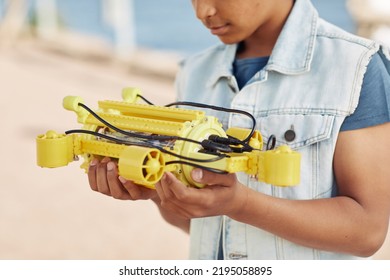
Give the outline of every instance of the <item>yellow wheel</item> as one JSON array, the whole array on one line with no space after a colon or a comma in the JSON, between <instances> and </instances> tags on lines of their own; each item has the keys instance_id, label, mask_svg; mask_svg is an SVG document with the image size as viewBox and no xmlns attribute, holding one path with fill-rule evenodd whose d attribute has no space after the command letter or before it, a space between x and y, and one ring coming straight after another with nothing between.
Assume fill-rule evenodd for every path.
<instances>
[{"instance_id":1,"label":"yellow wheel","mask_svg":"<svg viewBox=\"0 0 390 280\"><path fill-rule=\"evenodd\" d=\"M284 146L280 146L274 150L270 150L264 153L264 164L265 182L273 185L280 186L294 186L299 184L300 180L300 164L301 156L298 152L291 150L288 146L282 145Z\"/></svg>"},{"instance_id":2,"label":"yellow wheel","mask_svg":"<svg viewBox=\"0 0 390 280\"><path fill-rule=\"evenodd\" d=\"M189 130L187 134L181 135L183 137L195 140L200 142L205 139L206 139L211 135L216 135L226 137L226 134L221 125L217 119L213 117L207 117L197 123ZM180 166L181 171L177 177L185 184L201 188L205 186L192 180L191 172L195 167L188 165L184 164ZM190 142L184 142L181 147L180 152L182 156L188 157L194 153L198 152L202 147L198 144ZM197 164L201 165L203 164L195 161L193 162Z\"/></svg>"},{"instance_id":3,"label":"yellow wheel","mask_svg":"<svg viewBox=\"0 0 390 280\"><path fill-rule=\"evenodd\" d=\"M52 168L64 166L73 161L74 157L73 148L73 140L72 136L63 134L59 134L54 131L50 130L46 134L40 135L36 138L37 162L37 166Z\"/></svg>"},{"instance_id":4,"label":"yellow wheel","mask_svg":"<svg viewBox=\"0 0 390 280\"><path fill-rule=\"evenodd\" d=\"M119 174L125 178L129 180L133 181L138 184L143 185L147 187L154 188L154 184L158 182L161 178L164 172L165 162L163 156L160 151L156 149L136 146L128 146L121 154L118 162Z\"/></svg>"}]
</instances>

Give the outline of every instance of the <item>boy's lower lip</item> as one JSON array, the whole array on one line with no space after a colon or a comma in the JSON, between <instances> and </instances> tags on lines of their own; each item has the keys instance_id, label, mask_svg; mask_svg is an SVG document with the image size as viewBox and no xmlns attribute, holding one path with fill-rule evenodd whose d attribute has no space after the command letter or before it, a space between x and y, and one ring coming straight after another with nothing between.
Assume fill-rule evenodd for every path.
<instances>
[{"instance_id":1,"label":"boy's lower lip","mask_svg":"<svg viewBox=\"0 0 390 280\"><path fill-rule=\"evenodd\" d=\"M222 26L210 28L211 33L214 35L222 35L226 33L228 28L228 25L224 25Z\"/></svg>"}]
</instances>

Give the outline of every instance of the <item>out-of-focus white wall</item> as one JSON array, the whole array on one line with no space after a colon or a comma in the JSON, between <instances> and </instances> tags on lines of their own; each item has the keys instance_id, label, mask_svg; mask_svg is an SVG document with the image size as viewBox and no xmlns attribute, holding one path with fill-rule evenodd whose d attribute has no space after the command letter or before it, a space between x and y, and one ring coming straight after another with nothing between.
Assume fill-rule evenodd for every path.
<instances>
[{"instance_id":1,"label":"out-of-focus white wall","mask_svg":"<svg viewBox=\"0 0 390 280\"><path fill-rule=\"evenodd\" d=\"M386 0L347 0L347 6L351 14L356 22L357 28L357 34L366 37L374 39L382 42L390 46L390 1Z\"/></svg>"}]
</instances>

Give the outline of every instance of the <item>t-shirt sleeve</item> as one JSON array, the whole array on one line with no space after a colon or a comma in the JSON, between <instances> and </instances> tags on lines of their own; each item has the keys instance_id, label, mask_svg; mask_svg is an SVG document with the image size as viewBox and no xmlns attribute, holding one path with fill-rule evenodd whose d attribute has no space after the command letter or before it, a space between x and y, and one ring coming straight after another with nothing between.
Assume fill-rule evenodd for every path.
<instances>
[{"instance_id":1,"label":"t-shirt sleeve","mask_svg":"<svg viewBox=\"0 0 390 280\"><path fill-rule=\"evenodd\" d=\"M375 54L368 65L364 78L358 105L354 113L346 118L340 129L342 131L353 130L382 124L390 121L390 76L379 54Z\"/></svg>"}]
</instances>

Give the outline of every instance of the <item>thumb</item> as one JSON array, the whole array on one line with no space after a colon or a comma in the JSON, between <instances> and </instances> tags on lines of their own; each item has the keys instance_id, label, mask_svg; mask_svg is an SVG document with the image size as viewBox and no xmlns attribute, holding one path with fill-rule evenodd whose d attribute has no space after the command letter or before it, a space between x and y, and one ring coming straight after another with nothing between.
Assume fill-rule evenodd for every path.
<instances>
[{"instance_id":1,"label":"thumb","mask_svg":"<svg viewBox=\"0 0 390 280\"><path fill-rule=\"evenodd\" d=\"M207 185L221 185L230 186L235 183L237 179L235 174L219 174L201 169L200 168L196 168L191 171L191 176L194 181L198 183L206 184Z\"/></svg>"},{"instance_id":2,"label":"thumb","mask_svg":"<svg viewBox=\"0 0 390 280\"><path fill-rule=\"evenodd\" d=\"M203 170L198 168L196 168L191 171L191 176L194 181L200 183L202 183L203 175Z\"/></svg>"}]
</instances>

